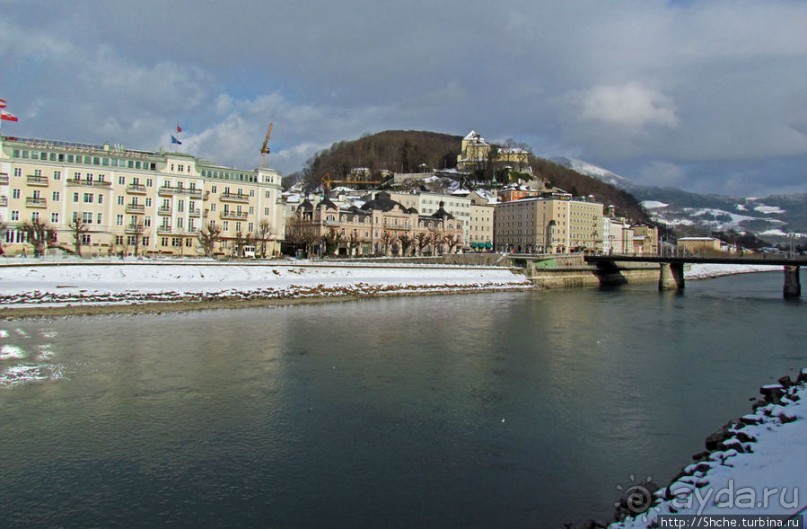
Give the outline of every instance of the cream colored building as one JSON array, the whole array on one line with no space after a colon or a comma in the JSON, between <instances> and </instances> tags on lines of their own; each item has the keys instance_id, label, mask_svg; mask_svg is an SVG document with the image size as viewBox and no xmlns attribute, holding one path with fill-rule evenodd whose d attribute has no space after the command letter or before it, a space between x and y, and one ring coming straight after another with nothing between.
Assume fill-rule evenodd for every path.
<instances>
[{"instance_id":1,"label":"cream colored building","mask_svg":"<svg viewBox=\"0 0 807 529\"><path fill-rule=\"evenodd\" d=\"M568 194L553 193L544 196L500 203L495 206L494 237L496 251L513 251L519 253L569 253L575 251L601 252L603 247L603 205L597 202L574 199Z\"/></svg>"},{"instance_id":2,"label":"cream colored building","mask_svg":"<svg viewBox=\"0 0 807 529\"><path fill-rule=\"evenodd\" d=\"M462 233L462 223L441 206L431 215L420 214L414 209L394 200L388 192L378 192L361 206L341 207L326 197L315 204L307 199L298 207L294 218L288 220L286 241L306 250L309 255L368 255L404 256L428 254L432 255L457 252L463 246ZM426 243L422 248L418 241L419 236Z\"/></svg>"},{"instance_id":3,"label":"cream colored building","mask_svg":"<svg viewBox=\"0 0 807 529\"><path fill-rule=\"evenodd\" d=\"M188 154L161 150L156 152L127 149L119 145L90 145L48 140L0 137L0 218L8 227L2 243L4 250L9 255L31 250L19 225L37 218L55 231L56 237L51 244L72 252L74 246L73 233L68 225L77 217L90 229L82 235L82 255L103 255L120 254L196 256L200 254L198 235L201 228L211 223L223 229L215 250L217 255L232 255L235 242L260 232L262 222L270 227L265 239L267 256L278 252L284 231L284 216L280 205L281 175L273 169L240 170L210 163Z\"/></svg>"},{"instance_id":4,"label":"cream colored building","mask_svg":"<svg viewBox=\"0 0 807 529\"><path fill-rule=\"evenodd\" d=\"M431 215L438 211L442 205L446 211L462 222L462 236L464 242L469 242L471 234L471 201L467 195L445 195L434 193L389 193L392 200L399 202L406 208L414 208L422 215Z\"/></svg>"},{"instance_id":5,"label":"cream colored building","mask_svg":"<svg viewBox=\"0 0 807 529\"><path fill-rule=\"evenodd\" d=\"M470 222L468 230L469 234L466 247L470 247L471 250L492 250L494 246L494 223L496 198L488 193L473 191L468 196L471 202L470 211Z\"/></svg>"}]
</instances>

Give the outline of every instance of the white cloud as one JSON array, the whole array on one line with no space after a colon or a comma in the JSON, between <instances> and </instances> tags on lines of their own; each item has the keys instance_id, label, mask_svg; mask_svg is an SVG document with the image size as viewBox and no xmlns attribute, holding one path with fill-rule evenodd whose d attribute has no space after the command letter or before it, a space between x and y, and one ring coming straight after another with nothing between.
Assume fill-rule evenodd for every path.
<instances>
[{"instance_id":1,"label":"white cloud","mask_svg":"<svg viewBox=\"0 0 807 529\"><path fill-rule=\"evenodd\" d=\"M580 119L598 121L610 125L636 130L649 125L655 125L667 127L676 127L679 122L672 99L637 82L631 82L621 85L598 85L572 95L571 100L577 105Z\"/></svg>"},{"instance_id":2,"label":"white cloud","mask_svg":"<svg viewBox=\"0 0 807 529\"><path fill-rule=\"evenodd\" d=\"M3 66L3 96L20 120L13 128L21 135L88 142L110 141L138 148L157 148L178 120L187 128L186 147L219 162L247 168L259 161L258 149L269 120L275 122L271 158L284 173L300 169L312 148L382 130L404 128L463 134L473 127L489 137L531 141L537 154L569 153L607 167L629 164L636 172L625 176L672 181L701 190L719 191L727 181L736 186L807 189L802 173L807 150L807 69L807 3L784 0L692 0L684 4L662 0L624 0L613 6L597 0L506 0L494 9L480 0L449 0L429 5L427 17L421 4L356 0L350 9L323 1L288 3L240 0L237 7L191 0L111 2L102 9L89 0L5 2L0 28L0 62ZM657 159L688 170L678 178L653 163ZM730 165L729 174L695 169ZM143 13L161 13L141 25Z\"/></svg>"}]
</instances>

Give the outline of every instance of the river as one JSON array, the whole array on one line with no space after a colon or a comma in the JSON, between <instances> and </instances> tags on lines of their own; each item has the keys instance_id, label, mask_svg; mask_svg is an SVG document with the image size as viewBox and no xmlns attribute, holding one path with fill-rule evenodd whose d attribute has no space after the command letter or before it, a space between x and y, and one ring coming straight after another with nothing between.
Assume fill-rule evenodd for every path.
<instances>
[{"instance_id":1,"label":"river","mask_svg":"<svg viewBox=\"0 0 807 529\"><path fill-rule=\"evenodd\" d=\"M805 304L781 299L782 273L765 273L689 282L685 293L657 292L654 285L627 285L620 288L381 299L320 305L177 314L93 317L0 322L0 502L5 528L71 527L408 528L562 528L564 522L610 517L621 488L649 477L663 485L702 448L704 438L728 420L748 412L760 385L807 366ZM40 378L26 383L21 373Z\"/></svg>"}]
</instances>

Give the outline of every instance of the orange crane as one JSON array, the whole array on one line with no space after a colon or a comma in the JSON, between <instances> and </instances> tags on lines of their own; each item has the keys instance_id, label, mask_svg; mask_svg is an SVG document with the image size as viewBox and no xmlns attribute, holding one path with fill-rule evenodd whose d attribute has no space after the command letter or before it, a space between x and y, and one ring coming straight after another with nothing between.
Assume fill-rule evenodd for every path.
<instances>
[{"instance_id":1,"label":"orange crane","mask_svg":"<svg viewBox=\"0 0 807 529\"><path fill-rule=\"evenodd\" d=\"M261 156L261 166L266 168L266 157L268 153L269 155L270 149L268 145L273 126L273 122L270 122L266 135L260 150Z\"/></svg>"}]
</instances>

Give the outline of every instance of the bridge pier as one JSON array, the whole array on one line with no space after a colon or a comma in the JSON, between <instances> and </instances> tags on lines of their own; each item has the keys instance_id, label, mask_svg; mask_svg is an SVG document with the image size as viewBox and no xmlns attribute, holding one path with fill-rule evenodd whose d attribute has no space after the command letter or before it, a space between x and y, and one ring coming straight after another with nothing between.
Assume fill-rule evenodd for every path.
<instances>
[{"instance_id":1,"label":"bridge pier","mask_svg":"<svg viewBox=\"0 0 807 529\"><path fill-rule=\"evenodd\" d=\"M800 266L786 265L784 268L784 281L783 294L785 298L797 298L801 296L800 275Z\"/></svg>"},{"instance_id":2,"label":"bridge pier","mask_svg":"<svg viewBox=\"0 0 807 529\"><path fill-rule=\"evenodd\" d=\"M661 262L660 265L660 271L658 287L659 291L672 290L679 290L684 289L685 285L684 272L684 263L682 262L671 263Z\"/></svg>"}]
</instances>

